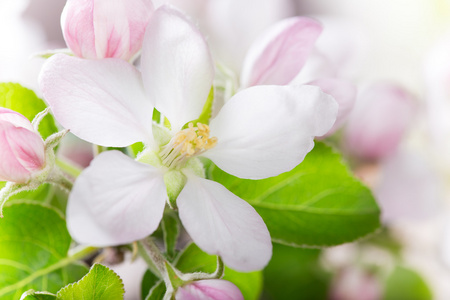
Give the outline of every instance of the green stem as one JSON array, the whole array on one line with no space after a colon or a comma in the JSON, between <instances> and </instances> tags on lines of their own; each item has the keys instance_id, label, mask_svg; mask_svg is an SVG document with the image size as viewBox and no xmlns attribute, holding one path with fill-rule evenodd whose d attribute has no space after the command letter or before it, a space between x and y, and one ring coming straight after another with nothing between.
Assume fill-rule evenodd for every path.
<instances>
[{"instance_id":1,"label":"green stem","mask_svg":"<svg viewBox=\"0 0 450 300\"><path fill-rule=\"evenodd\" d=\"M64 160L58 159L57 157L56 161L56 165L63 171L71 176L75 178L79 176L81 174L82 170L76 166Z\"/></svg>"},{"instance_id":2,"label":"green stem","mask_svg":"<svg viewBox=\"0 0 450 300\"><path fill-rule=\"evenodd\" d=\"M76 261L86 257L98 250L98 248L94 247L86 247L71 255L44 269L39 270L33 273L27 277L14 284L0 289L0 296L4 295L19 289L27 285L35 280L40 277L46 275L50 273L66 266Z\"/></svg>"},{"instance_id":3,"label":"green stem","mask_svg":"<svg viewBox=\"0 0 450 300\"><path fill-rule=\"evenodd\" d=\"M149 268L154 274L160 278L163 278L166 272L165 265L165 259L156 245L151 238L147 238L137 242L138 247L138 251L141 256L146 262Z\"/></svg>"},{"instance_id":4,"label":"green stem","mask_svg":"<svg viewBox=\"0 0 450 300\"><path fill-rule=\"evenodd\" d=\"M51 173L46 180L47 182L52 183L57 185L69 193L72 189L73 185L73 181L70 179L63 173L58 169L54 168Z\"/></svg>"}]
</instances>

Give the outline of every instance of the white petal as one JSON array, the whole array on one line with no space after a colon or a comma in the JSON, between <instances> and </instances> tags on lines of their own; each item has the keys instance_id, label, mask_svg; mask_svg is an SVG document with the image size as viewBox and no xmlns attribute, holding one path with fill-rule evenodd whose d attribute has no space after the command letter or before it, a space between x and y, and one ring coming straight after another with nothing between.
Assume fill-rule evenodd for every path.
<instances>
[{"instance_id":1,"label":"white petal","mask_svg":"<svg viewBox=\"0 0 450 300\"><path fill-rule=\"evenodd\" d=\"M313 137L325 134L331 127L335 121L338 109L336 101L330 96L324 93L318 87L306 86L255 86L239 92L226 103L215 119L210 122L211 134L219 139L216 147L206 152L203 156L209 158L222 169L231 174L242 178L257 179L271 177L290 170L299 164L314 146Z\"/></svg>"},{"instance_id":2,"label":"white petal","mask_svg":"<svg viewBox=\"0 0 450 300\"><path fill-rule=\"evenodd\" d=\"M52 57L46 62L40 75L39 83L45 98L49 104L55 117L66 129L70 129L72 133L89 142L105 146L127 146L138 141L152 142L152 118L153 108L150 101L146 98L142 84L140 73L130 64L120 59L87 60L59 54Z\"/></svg>"},{"instance_id":3,"label":"white petal","mask_svg":"<svg viewBox=\"0 0 450 300\"><path fill-rule=\"evenodd\" d=\"M225 264L238 271L249 271L263 269L270 259L272 254L272 246L269 232L262 219L251 205L233 194L220 184L216 182L196 177L191 175L188 179L187 183L177 199L180 219L191 237L198 246L209 254L216 254L221 256Z\"/></svg>"},{"instance_id":4,"label":"white petal","mask_svg":"<svg viewBox=\"0 0 450 300\"><path fill-rule=\"evenodd\" d=\"M102 247L103 246L111 246L129 243L147 236L157 229L163 214L166 201L166 190L163 180L163 176L160 170L148 165L142 164L135 161L118 151L109 151L99 155L91 164L77 179L70 195L67 210L67 223L70 234L79 243Z\"/></svg>"},{"instance_id":5,"label":"white petal","mask_svg":"<svg viewBox=\"0 0 450 300\"><path fill-rule=\"evenodd\" d=\"M196 27L192 24L179 12L165 5L156 10L149 23L144 40L142 55L142 72L146 90L154 103L156 108L166 116L171 123L173 130L178 130L187 122L199 117L210 90L214 74L214 69L209 50L203 37Z\"/></svg>"},{"instance_id":6,"label":"white petal","mask_svg":"<svg viewBox=\"0 0 450 300\"><path fill-rule=\"evenodd\" d=\"M314 81L308 84L320 87L322 91L330 95L335 99L339 106L337 118L335 123L331 129L327 134L327 136L331 135L336 131L344 124L352 110L354 106L356 98L356 86L349 81L344 79L334 78L328 78L324 77Z\"/></svg>"}]
</instances>

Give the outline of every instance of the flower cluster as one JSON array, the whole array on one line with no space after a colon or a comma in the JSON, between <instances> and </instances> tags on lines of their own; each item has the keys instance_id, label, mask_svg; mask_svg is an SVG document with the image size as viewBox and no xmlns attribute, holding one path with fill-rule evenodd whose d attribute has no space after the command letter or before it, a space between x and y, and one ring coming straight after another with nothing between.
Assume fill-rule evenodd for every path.
<instances>
[{"instance_id":1,"label":"flower cluster","mask_svg":"<svg viewBox=\"0 0 450 300\"><path fill-rule=\"evenodd\" d=\"M194 242L207 253L219 255L226 265L240 271L260 270L266 266L272 255L271 237L263 220L252 206L229 191L222 185L208 178L204 166L205 161L210 161L229 174L246 179L264 179L289 171L298 165L314 146L314 137L325 135L332 128L338 114L338 105L334 98L320 89L321 84L312 82L310 86L292 82L303 67L322 29L318 21L301 17L288 19L278 24L250 49L243 67L240 87L225 103L212 105L216 67L205 38L188 17L173 7L165 5L155 10L150 1L142 0L106 2L87 0L68 0L62 16L62 26L65 40L73 55L55 54L46 61L39 78L40 88L56 120L66 129L83 140L103 147L127 147L140 141L145 148L135 157L116 150L101 152L77 178L70 193L67 209L67 225L71 235L77 243L101 247L127 244L146 238L157 229L167 209L175 209L185 229ZM44 141L20 115L8 110L0 110L0 123L2 144L1 157L12 156L8 164L2 164L0 179L24 183L45 165ZM215 294L229 288L229 299L241 299L242 295L232 283L209 280L179 286L176 299L196 299L198 293L207 295L212 288ZM133 62L138 54L140 58L137 68ZM352 90L346 96L338 98L352 98ZM342 93L341 85L335 84L336 89Z\"/></svg>"}]
</instances>

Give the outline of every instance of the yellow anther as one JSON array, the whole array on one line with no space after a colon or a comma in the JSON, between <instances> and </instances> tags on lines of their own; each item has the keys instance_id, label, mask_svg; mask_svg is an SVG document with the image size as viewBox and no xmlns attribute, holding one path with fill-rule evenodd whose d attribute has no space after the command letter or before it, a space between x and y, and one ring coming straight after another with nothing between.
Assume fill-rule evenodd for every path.
<instances>
[{"instance_id":1,"label":"yellow anther","mask_svg":"<svg viewBox=\"0 0 450 300\"><path fill-rule=\"evenodd\" d=\"M213 148L217 143L217 137L209 137L210 133L210 129L209 126L201 123L197 123L197 127L194 127L193 123L189 123L187 128L177 133L167 145L163 149L161 152L161 158L163 159L163 163L170 167L180 164L187 158L200 154L209 149Z\"/></svg>"}]
</instances>

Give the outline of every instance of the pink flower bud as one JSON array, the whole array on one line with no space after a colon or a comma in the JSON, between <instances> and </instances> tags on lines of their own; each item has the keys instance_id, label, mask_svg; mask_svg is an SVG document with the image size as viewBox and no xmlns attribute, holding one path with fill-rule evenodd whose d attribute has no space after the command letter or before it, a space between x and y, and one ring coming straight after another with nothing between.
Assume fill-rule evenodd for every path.
<instances>
[{"instance_id":1,"label":"pink flower bud","mask_svg":"<svg viewBox=\"0 0 450 300\"><path fill-rule=\"evenodd\" d=\"M76 56L89 59L118 58L129 60L141 49L143 38L147 24L153 11L153 6L151 0L68 0L61 16L61 22L64 38L68 46Z\"/></svg>"},{"instance_id":2,"label":"pink flower bud","mask_svg":"<svg viewBox=\"0 0 450 300\"><path fill-rule=\"evenodd\" d=\"M175 298L177 300L200 300L198 299L207 300L244 300L243 296L239 289L232 283L228 281L224 280L216 279L211 279L209 280L205 280L195 281L184 286L178 289Z\"/></svg>"},{"instance_id":3,"label":"pink flower bud","mask_svg":"<svg viewBox=\"0 0 450 300\"><path fill-rule=\"evenodd\" d=\"M17 112L4 108L0 108L0 181L10 181L20 183L25 183L30 179L32 172L42 169L45 163L45 156L44 143L40 135L34 129L29 120Z\"/></svg>"},{"instance_id":4,"label":"pink flower bud","mask_svg":"<svg viewBox=\"0 0 450 300\"><path fill-rule=\"evenodd\" d=\"M387 156L393 154L411 123L416 110L415 102L412 96L400 87L392 84L385 83L374 85L365 90L357 99L355 106L349 118L345 131L344 141L346 150L353 155L366 160L376 160Z\"/></svg>"}]
</instances>

